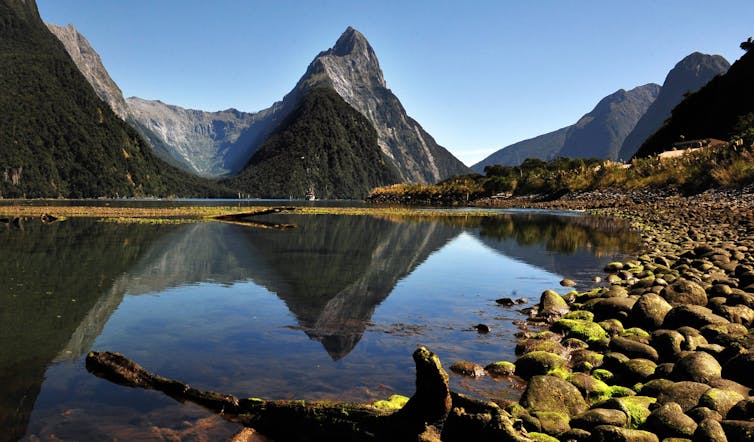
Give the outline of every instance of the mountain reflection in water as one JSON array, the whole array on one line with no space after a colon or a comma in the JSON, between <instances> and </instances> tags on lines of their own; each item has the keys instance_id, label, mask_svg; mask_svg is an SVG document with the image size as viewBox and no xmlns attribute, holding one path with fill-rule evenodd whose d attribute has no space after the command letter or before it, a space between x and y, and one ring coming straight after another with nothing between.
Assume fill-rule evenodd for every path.
<instances>
[{"instance_id":1,"label":"mountain reflection in water","mask_svg":"<svg viewBox=\"0 0 754 442\"><path fill-rule=\"evenodd\" d=\"M307 336L320 342L334 362L346 357L360 342L378 306L393 292L397 284L464 231L492 250L555 274L586 278L598 270L602 256L611 256L625 249L635 239L595 218L518 214L486 218L449 218L431 219L322 215L312 216L272 215L269 220L299 225L294 229L276 231L219 223L204 223L181 225L125 225L76 220L48 225L28 221L20 227L0 225L4 265L0 267L0 349L0 375L4 391L0 398L0 428L9 429L13 441L24 435L48 366L64 360L80 360L90 349L126 295L159 294L177 287L211 284L226 286L251 282L268 290L282 300ZM562 259L562 255L572 255L575 259Z\"/></svg>"}]
</instances>

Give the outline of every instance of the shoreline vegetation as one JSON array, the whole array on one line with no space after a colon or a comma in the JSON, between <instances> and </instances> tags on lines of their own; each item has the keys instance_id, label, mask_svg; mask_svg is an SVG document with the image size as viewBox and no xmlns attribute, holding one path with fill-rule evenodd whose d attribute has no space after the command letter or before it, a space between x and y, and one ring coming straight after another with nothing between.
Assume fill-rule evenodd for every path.
<instances>
[{"instance_id":1,"label":"shoreline vegetation","mask_svg":"<svg viewBox=\"0 0 754 442\"><path fill-rule=\"evenodd\" d=\"M547 202L529 196L477 201L477 205L489 207L526 207L556 210L576 209L627 219L643 240L635 259L608 264L600 288L561 295L549 290L541 294L539 304L526 311L528 318L521 322L515 361L445 361L452 372L521 380L526 384L520 400L479 402L450 392L450 403L423 426L412 425L410 432L390 434L394 440L470 440L488 440L545 441L620 440L659 441L669 438L721 441L752 440L754 433L754 379L754 334L750 333L754 317L754 194L750 188L709 191L687 197L678 192L637 190L626 192L600 190L572 193ZM207 208L143 209L31 206L0 206L0 217L14 213L24 216L41 216L45 213L102 218L140 217L206 219L240 208ZM417 208L368 207L364 208L297 208L290 213L324 214L429 216L427 211ZM341 418L304 407L305 402L290 402L291 409L272 407L285 417L289 411L318 429L324 418L330 426ZM370 433L361 431L358 417L350 417L342 440L370 439ZM465 216L497 214L471 208L470 212L438 210L437 214ZM235 440L248 440L259 435L245 427ZM347 414L351 404L327 404ZM274 438L275 425L261 433ZM242 208L248 212L272 210L267 208ZM515 308L515 299L500 308Z\"/></svg>"}]
</instances>

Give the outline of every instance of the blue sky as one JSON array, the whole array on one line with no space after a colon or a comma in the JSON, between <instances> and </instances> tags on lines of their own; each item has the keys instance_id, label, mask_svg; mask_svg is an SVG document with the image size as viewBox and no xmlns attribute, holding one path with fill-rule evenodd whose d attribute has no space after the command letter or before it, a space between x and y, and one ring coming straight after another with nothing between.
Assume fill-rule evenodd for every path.
<instances>
[{"instance_id":1,"label":"blue sky","mask_svg":"<svg viewBox=\"0 0 754 442\"><path fill-rule=\"evenodd\" d=\"M291 89L318 52L330 48L349 24L363 33L375 49L388 84L407 110L436 140L469 165L502 147L573 123L603 97L619 89L654 82L661 84L668 71L683 57L695 51L725 56L731 63L742 55L739 43L754 34L754 0L719 1L674 0L594 1L405 1L312 0L304 1L176 0L37 0L42 18L50 23L75 25L100 54L105 65L126 96L137 96L195 109L214 111L231 107L252 112L268 107Z\"/></svg>"}]
</instances>

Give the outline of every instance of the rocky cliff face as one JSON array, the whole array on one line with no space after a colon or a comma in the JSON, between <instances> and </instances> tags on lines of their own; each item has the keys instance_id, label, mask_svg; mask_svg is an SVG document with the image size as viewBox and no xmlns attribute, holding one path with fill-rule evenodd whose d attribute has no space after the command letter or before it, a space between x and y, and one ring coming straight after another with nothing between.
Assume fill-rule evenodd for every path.
<instances>
[{"instance_id":1,"label":"rocky cliff face","mask_svg":"<svg viewBox=\"0 0 754 442\"><path fill-rule=\"evenodd\" d=\"M695 52L681 60L668 74L656 99L637 123L634 129L626 138L620 150L619 157L624 160L629 160L646 139L662 126L663 122L671 116L671 110L683 100L685 94L697 91L715 77L725 73L731 65L720 55L709 55Z\"/></svg>"},{"instance_id":2,"label":"rocky cliff face","mask_svg":"<svg viewBox=\"0 0 754 442\"><path fill-rule=\"evenodd\" d=\"M563 157L580 158L599 158L616 160L620 149L626 137L633 129L638 121L654 101L659 93L661 86L651 83L627 91L621 89L601 100L593 110L581 118L569 131L563 147L558 154Z\"/></svg>"},{"instance_id":3,"label":"rocky cliff face","mask_svg":"<svg viewBox=\"0 0 754 442\"><path fill-rule=\"evenodd\" d=\"M403 180L417 182L434 182L454 175L468 173L469 169L432 138L416 121L409 117L397 97L388 89L375 52L361 33L349 27L337 41L334 47L321 53L312 61L305 74L284 101L292 99L314 87L325 86L332 87L345 101L368 119L377 130L379 147L399 171Z\"/></svg>"},{"instance_id":4,"label":"rocky cliff face","mask_svg":"<svg viewBox=\"0 0 754 442\"><path fill-rule=\"evenodd\" d=\"M215 177L237 174L248 161L258 145L264 138L273 124L274 107L258 113L247 113L233 109L217 112L194 110L166 104L160 101L146 100L136 97L126 99L130 116L133 120L135 126L145 132L151 132L152 136L148 136L156 150L170 156L172 160L184 164L189 170L202 176Z\"/></svg>"},{"instance_id":5,"label":"rocky cliff face","mask_svg":"<svg viewBox=\"0 0 754 442\"><path fill-rule=\"evenodd\" d=\"M99 97L104 101L109 104L113 111L124 121L127 117L128 111L126 102L120 89L110 76L103 64L99 55L91 46L84 36L79 33L72 25L62 26L46 23L48 28L63 44L76 65L92 86Z\"/></svg>"}]
</instances>

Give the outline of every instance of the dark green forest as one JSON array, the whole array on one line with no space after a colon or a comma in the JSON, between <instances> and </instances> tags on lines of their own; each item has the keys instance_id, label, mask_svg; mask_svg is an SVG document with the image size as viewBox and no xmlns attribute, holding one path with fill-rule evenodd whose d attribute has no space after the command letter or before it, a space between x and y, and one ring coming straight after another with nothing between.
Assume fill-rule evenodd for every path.
<instances>
[{"instance_id":1,"label":"dark green forest","mask_svg":"<svg viewBox=\"0 0 754 442\"><path fill-rule=\"evenodd\" d=\"M223 183L253 197L274 198L286 197L302 198L311 187L318 198L364 198L373 187L401 182L400 176L397 170L390 164L378 145L376 131L368 120L344 101L332 88L315 88L302 97L297 107L278 127L251 158L249 163L239 176L227 180Z\"/></svg>"},{"instance_id":2,"label":"dark green forest","mask_svg":"<svg viewBox=\"0 0 754 442\"><path fill-rule=\"evenodd\" d=\"M68 198L154 196L221 196L229 193L212 182L189 176L156 158L149 147L135 130L118 118L107 105L100 100L57 39L49 32L40 19L35 3L16 0L1 0L0 5L0 133L0 197L63 197Z\"/></svg>"}]
</instances>

